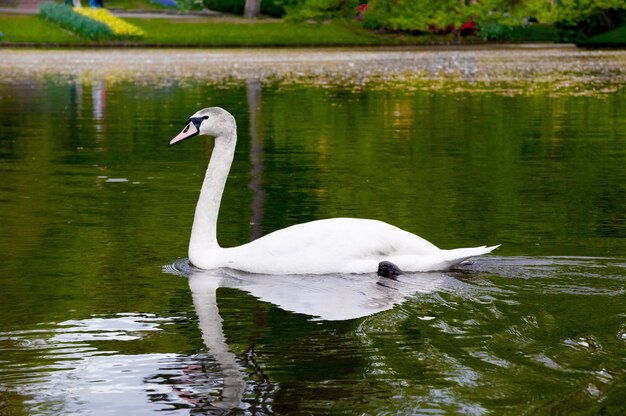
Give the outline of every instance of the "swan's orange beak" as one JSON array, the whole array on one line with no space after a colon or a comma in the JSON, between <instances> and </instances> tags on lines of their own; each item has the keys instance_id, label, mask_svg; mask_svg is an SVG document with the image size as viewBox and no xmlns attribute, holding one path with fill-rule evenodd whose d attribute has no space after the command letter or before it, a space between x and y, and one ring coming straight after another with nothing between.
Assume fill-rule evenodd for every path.
<instances>
[{"instance_id":1,"label":"swan's orange beak","mask_svg":"<svg viewBox=\"0 0 626 416\"><path fill-rule=\"evenodd\" d=\"M193 121L189 121L185 128L176 136L169 142L169 147L181 141L199 134L199 131Z\"/></svg>"}]
</instances>

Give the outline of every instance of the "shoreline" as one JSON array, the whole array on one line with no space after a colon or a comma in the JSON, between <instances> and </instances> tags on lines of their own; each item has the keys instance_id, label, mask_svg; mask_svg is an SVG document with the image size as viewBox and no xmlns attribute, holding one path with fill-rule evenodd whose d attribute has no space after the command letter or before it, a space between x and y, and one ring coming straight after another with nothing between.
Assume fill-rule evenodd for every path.
<instances>
[{"instance_id":1,"label":"shoreline","mask_svg":"<svg viewBox=\"0 0 626 416\"><path fill-rule=\"evenodd\" d=\"M410 50L418 50L439 49L451 51L459 50L520 49L587 49L579 47L572 43L538 42L507 42L461 43L405 44L347 44L343 43L333 44L313 44L293 45L289 44L245 45L218 45L142 43L121 41L117 42L97 43L55 43L21 42L17 43L0 41L0 49L36 49L40 50L51 49L59 50L66 49L88 50L101 49L105 50L144 49L152 50L157 49L191 49L198 50L205 49L209 51L220 49L265 49L301 49L305 50L328 49L365 50L369 49ZM619 50L624 48L604 48Z\"/></svg>"},{"instance_id":2,"label":"shoreline","mask_svg":"<svg viewBox=\"0 0 626 416\"><path fill-rule=\"evenodd\" d=\"M153 48L49 49L5 48L2 52L3 58L0 62L0 74L5 82L28 78L53 77L58 80L92 80L105 79L111 82L131 82L165 84L179 82L183 83L226 84L240 83L253 79L265 85L279 85L283 86L303 84L324 87L341 86L352 89L373 88L433 91L442 90L490 92L511 95L546 93L560 95L605 95L622 90L626 85L626 51L590 51L570 46L525 45L512 47L458 47L450 48L432 47L286 48Z\"/></svg>"}]
</instances>

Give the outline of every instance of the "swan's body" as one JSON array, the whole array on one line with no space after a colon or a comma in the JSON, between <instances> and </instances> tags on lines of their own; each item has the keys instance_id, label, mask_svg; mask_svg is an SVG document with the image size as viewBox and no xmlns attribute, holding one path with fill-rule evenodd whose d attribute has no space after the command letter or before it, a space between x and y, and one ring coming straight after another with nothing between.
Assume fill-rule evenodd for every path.
<instances>
[{"instance_id":1,"label":"swan's body","mask_svg":"<svg viewBox=\"0 0 626 416\"><path fill-rule=\"evenodd\" d=\"M226 267L253 273L278 274L376 273L380 261L392 262L405 272L416 272L446 270L472 257L488 253L499 246L442 250L420 237L383 222L369 219L339 218L320 220L292 226L272 233L246 244L230 248L221 248L217 241L216 231L217 217L222 195L233 158L236 142L236 123L231 114L220 108L214 107L199 111L190 118L184 130L170 141L170 145L199 134L215 136L215 145L202 187L195 213L189 247L189 258L192 264L202 269Z\"/></svg>"}]
</instances>

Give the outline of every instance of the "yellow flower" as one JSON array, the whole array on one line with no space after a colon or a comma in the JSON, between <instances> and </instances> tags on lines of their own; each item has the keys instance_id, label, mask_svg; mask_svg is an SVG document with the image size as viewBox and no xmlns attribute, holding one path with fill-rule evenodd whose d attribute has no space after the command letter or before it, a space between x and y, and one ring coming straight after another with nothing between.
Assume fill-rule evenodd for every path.
<instances>
[{"instance_id":1,"label":"yellow flower","mask_svg":"<svg viewBox=\"0 0 626 416\"><path fill-rule=\"evenodd\" d=\"M140 37L144 35L144 31L138 27L127 22L122 19L115 16L106 9L98 8L75 8L74 11L80 14L102 23L110 27L114 34L124 36L129 36Z\"/></svg>"}]
</instances>

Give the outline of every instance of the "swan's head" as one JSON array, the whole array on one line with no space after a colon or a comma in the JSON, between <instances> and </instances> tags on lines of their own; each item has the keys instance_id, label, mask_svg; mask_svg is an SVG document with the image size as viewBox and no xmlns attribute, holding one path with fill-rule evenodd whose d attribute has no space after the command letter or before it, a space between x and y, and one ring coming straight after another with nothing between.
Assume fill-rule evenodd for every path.
<instances>
[{"instance_id":1,"label":"swan's head","mask_svg":"<svg viewBox=\"0 0 626 416\"><path fill-rule=\"evenodd\" d=\"M206 135L216 137L222 137L227 138L234 137L234 133L236 129L236 125L234 117L227 111L218 107L210 107L197 112L187 120L185 128L175 137L170 141L169 145L171 146L186 139L199 135Z\"/></svg>"}]
</instances>

